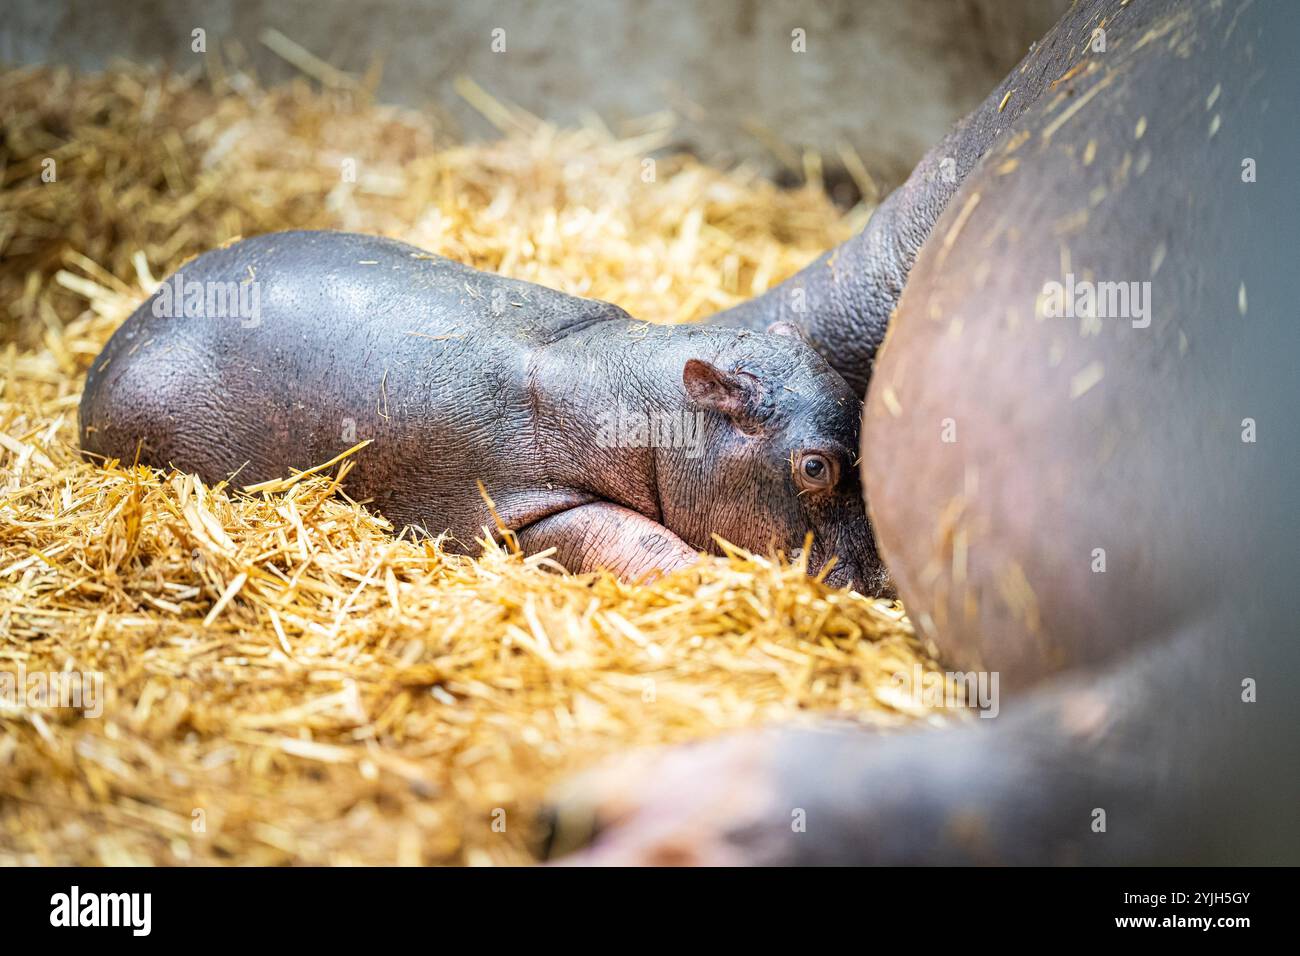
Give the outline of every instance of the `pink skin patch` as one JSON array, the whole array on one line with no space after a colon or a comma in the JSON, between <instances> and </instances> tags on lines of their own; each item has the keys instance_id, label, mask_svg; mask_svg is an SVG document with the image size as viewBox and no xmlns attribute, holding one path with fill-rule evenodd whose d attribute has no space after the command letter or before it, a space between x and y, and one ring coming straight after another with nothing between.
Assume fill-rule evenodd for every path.
<instances>
[{"instance_id":1,"label":"pink skin patch","mask_svg":"<svg viewBox=\"0 0 1300 956\"><path fill-rule=\"evenodd\" d=\"M552 850L559 855L576 846L582 849L555 861L558 866L727 866L758 862L751 855L753 848L743 849L728 839L729 833L779 818L772 791L769 755L776 735L760 731L732 734L690 745L638 752L619 757L571 780L555 797L556 833Z\"/></svg>"}]
</instances>

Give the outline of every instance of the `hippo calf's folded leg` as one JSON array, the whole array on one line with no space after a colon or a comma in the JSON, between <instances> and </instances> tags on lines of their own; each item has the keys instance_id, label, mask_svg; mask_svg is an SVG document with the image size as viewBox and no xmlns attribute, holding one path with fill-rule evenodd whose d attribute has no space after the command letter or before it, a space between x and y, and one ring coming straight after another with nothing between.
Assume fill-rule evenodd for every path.
<instances>
[{"instance_id":1,"label":"hippo calf's folded leg","mask_svg":"<svg viewBox=\"0 0 1300 956\"><path fill-rule=\"evenodd\" d=\"M599 502L581 506L542 519L517 532L519 541L527 553L535 553L555 546L557 563L576 573L606 569L628 580L636 580L654 572L668 572L694 563L700 554L667 528L637 512L608 502Z\"/></svg>"},{"instance_id":2,"label":"hippo calf's folded leg","mask_svg":"<svg viewBox=\"0 0 1300 956\"><path fill-rule=\"evenodd\" d=\"M837 728L740 733L589 777L559 808L559 820L586 819L595 832L590 861L1013 863L1295 863L1300 857L1300 793L1300 648L1295 639L1300 531L1294 480L1300 469L1300 383L1296 376L1300 184L1287 165L1300 151L1300 130L1284 107L1300 90L1300 20L1284 2L1237 0L1220 4L1133 3L1112 23L1106 64L1066 81L1066 99L1041 99L954 198L918 259L872 382L864 415L864 481L882 549L912 618L960 673L999 677L996 716L948 729L883 736Z\"/></svg>"}]
</instances>

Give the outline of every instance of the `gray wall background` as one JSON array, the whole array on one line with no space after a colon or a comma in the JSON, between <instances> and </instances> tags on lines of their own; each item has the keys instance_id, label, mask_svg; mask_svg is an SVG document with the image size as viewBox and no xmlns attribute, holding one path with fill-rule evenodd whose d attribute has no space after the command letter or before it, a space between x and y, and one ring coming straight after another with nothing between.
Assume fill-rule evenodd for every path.
<instances>
[{"instance_id":1,"label":"gray wall background","mask_svg":"<svg viewBox=\"0 0 1300 956\"><path fill-rule=\"evenodd\" d=\"M840 140L850 142L885 186L896 184L954 120L979 102L1069 5L1069 0L577 0L568 3L533 0L158 0L4 0L0 28L0 61L10 65L52 63L98 71L120 56L139 62L166 61L183 70L199 62L189 43L193 28L205 28L209 50L238 41L265 83L290 78L297 71L259 42L264 29L271 26L339 69L361 75L378 56L385 64L379 98L418 107L437 104L465 136L489 135L493 129L451 88L456 75L466 74L493 94L557 122L574 122L589 110L612 122L671 108L682 114L681 144L716 162L749 158L774 175L782 165L752 127L758 125L786 144L815 147L831 159ZM791 51L791 30L806 31L807 53ZM492 30L505 30L506 53L492 52Z\"/></svg>"}]
</instances>

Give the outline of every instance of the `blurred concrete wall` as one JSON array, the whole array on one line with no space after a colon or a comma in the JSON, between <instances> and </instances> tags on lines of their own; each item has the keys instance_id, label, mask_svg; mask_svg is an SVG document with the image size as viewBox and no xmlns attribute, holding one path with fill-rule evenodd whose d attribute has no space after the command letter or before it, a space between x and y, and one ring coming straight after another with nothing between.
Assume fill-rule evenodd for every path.
<instances>
[{"instance_id":1,"label":"blurred concrete wall","mask_svg":"<svg viewBox=\"0 0 1300 956\"><path fill-rule=\"evenodd\" d=\"M591 110L611 122L672 107L683 115L682 142L713 159L755 158L771 173L780 167L762 134L832 155L839 141L848 140L886 185L897 181L954 120L976 104L1063 12L1070 0L584 0L481 0L4 0L0 26L0 60L9 64L60 63L97 70L118 56L137 61L168 61L182 69L199 61L190 48L193 28L205 29L209 51L238 41L265 82L291 77L295 70L258 40L266 27L273 27L339 69L360 74L378 57L384 62L381 98L416 106L437 102L448 107L466 135L483 135L491 129L452 89L453 78L465 73L491 92L546 118L566 123ZM792 50L794 30L804 30L806 53Z\"/></svg>"}]
</instances>

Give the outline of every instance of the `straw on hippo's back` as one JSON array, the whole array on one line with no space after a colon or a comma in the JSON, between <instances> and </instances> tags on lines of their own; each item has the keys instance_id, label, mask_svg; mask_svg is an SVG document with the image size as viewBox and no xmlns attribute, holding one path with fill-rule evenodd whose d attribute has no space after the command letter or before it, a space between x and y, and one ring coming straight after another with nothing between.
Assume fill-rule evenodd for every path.
<instances>
[{"instance_id":1,"label":"straw on hippo's back","mask_svg":"<svg viewBox=\"0 0 1300 956\"><path fill-rule=\"evenodd\" d=\"M839 377L798 336L640 324L612 305L483 273L392 240L343 233L301 232L260 236L208 253L185 266L118 330L90 371L81 407L82 445L89 453L193 471L211 482L237 474L245 485L323 463L367 438L345 488L398 524L453 534L450 545L468 551L493 519L477 488L481 479L505 522L530 552L555 546L559 560L574 571L604 566L628 575L683 566L714 546L714 533L746 548L796 550L813 531L812 569L837 556L830 580L876 590L885 584L871 541L854 461L859 403ZM208 315L213 297L236 315Z\"/></svg>"}]
</instances>

